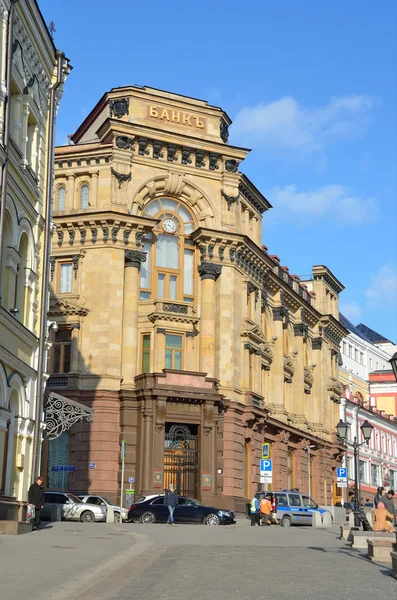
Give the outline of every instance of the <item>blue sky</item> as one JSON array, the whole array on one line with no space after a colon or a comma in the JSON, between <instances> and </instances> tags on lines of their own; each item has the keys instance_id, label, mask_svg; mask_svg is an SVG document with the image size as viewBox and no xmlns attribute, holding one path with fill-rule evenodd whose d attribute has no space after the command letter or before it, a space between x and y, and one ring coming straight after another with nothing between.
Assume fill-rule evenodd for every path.
<instances>
[{"instance_id":1,"label":"blue sky","mask_svg":"<svg viewBox=\"0 0 397 600\"><path fill-rule=\"evenodd\" d=\"M326 264L346 287L340 298L341 311L355 324L363 322L397 343L397 123L396 112L397 2L384 0L376 5L370 0L356 0L327 2L286 0L279 2L257 0L189 3L183 0L108 3L103 0L40 0L40 6L47 22L56 22L55 44L69 56L74 69L66 84L58 119L57 143L64 143L68 133L73 133L104 92L116 86L132 84L147 85L208 100L212 104L222 106L233 120L229 142L254 149L241 168L275 207L264 216L263 241L294 274L308 275L313 264Z\"/></svg>"}]
</instances>

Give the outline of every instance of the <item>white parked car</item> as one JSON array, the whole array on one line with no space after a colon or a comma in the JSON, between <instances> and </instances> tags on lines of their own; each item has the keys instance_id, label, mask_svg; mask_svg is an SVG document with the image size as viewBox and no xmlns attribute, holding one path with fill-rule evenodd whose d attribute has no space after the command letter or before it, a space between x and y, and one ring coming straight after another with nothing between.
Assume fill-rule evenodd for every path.
<instances>
[{"instance_id":1,"label":"white parked car","mask_svg":"<svg viewBox=\"0 0 397 600\"><path fill-rule=\"evenodd\" d=\"M76 496L70 493L46 491L44 494L44 505L40 515L43 520L48 520L52 518L56 518L58 511L62 520L79 521L88 523L95 522L102 522L106 521L107 509L99 505L84 503Z\"/></svg>"},{"instance_id":2,"label":"white parked car","mask_svg":"<svg viewBox=\"0 0 397 600\"><path fill-rule=\"evenodd\" d=\"M115 505L112 503L105 497L97 495L91 495L87 494L85 495L79 495L78 497L82 502L92 504L103 507L107 510L108 506L109 507L113 508L114 514L114 522L120 522L120 506ZM128 517L128 511L123 508L122 511L122 520L126 521Z\"/></svg>"}]
</instances>

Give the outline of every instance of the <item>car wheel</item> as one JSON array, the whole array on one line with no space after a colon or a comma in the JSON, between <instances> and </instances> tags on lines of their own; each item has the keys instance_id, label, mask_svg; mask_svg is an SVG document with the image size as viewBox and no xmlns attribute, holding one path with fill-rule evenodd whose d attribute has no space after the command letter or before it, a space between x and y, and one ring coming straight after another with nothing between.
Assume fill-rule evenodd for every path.
<instances>
[{"instance_id":1,"label":"car wheel","mask_svg":"<svg viewBox=\"0 0 397 600\"><path fill-rule=\"evenodd\" d=\"M115 523L119 523L120 521L120 514L119 512L115 512L114 515L114 521Z\"/></svg>"},{"instance_id":2,"label":"car wheel","mask_svg":"<svg viewBox=\"0 0 397 600\"><path fill-rule=\"evenodd\" d=\"M93 512L89 511L84 511L81 516L80 519L81 522L90 523L94 522L95 520L95 516Z\"/></svg>"},{"instance_id":3,"label":"car wheel","mask_svg":"<svg viewBox=\"0 0 397 600\"><path fill-rule=\"evenodd\" d=\"M141 522L145 524L151 524L155 523L156 519L154 514L152 512L148 511L146 512L144 512L141 517Z\"/></svg>"},{"instance_id":4,"label":"car wheel","mask_svg":"<svg viewBox=\"0 0 397 600\"><path fill-rule=\"evenodd\" d=\"M214 513L210 513L205 517L203 522L204 522L205 525L217 526L220 524L220 520L219 516Z\"/></svg>"},{"instance_id":5,"label":"car wheel","mask_svg":"<svg viewBox=\"0 0 397 600\"><path fill-rule=\"evenodd\" d=\"M283 527L290 527L291 525L291 518L288 516L283 516L280 522L280 526Z\"/></svg>"}]
</instances>

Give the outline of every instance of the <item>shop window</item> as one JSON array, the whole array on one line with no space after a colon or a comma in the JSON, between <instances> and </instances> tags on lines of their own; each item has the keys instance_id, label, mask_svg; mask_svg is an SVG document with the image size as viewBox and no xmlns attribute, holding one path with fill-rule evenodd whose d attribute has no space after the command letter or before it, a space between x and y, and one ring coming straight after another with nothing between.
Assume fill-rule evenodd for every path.
<instances>
[{"instance_id":1,"label":"shop window","mask_svg":"<svg viewBox=\"0 0 397 600\"><path fill-rule=\"evenodd\" d=\"M165 369L171 369L182 370L182 336L171 334L166 334L165 355Z\"/></svg>"},{"instance_id":2,"label":"shop window","mask_svg":"<svg viewBox=\"0 0 397 600\"><path fill-rule=\"evenodd\" d=\"M142 373L146 373L150 372L150 335L146 334L142 336Z\"/></svg>"},{"instance_id":3,"label":"shop window","mask_svg":"<svg viewBox=\"0 0 397 600\"><path fill-rule=\"evenodd\" d=\"M194 231L195 227L193 218L187 209L178 201L172 199L164 198L150 202L145 208L143 215L151 218L155 218L160 222L154 229L153 236L145 238L143 250L147 253L146 262L142 264L140 280L140 300L148 300L153 297L161 299L178 300L186 302L194 302L194 283L195 255L194 244L190 238L190 234Z\"/></svg>"},{"instance_id":4,"label":"shop window","mask_svg":"<svg viewBox=\"0 0 397 600\"><path fill-rule=\"evenodd\" d=\"M51 368L51 372L55 374L68 373L70 370L71 357L72 333L72 329L59 329L56 333L54 342L52 347Z\"/></svg>"},{"instance_id":5,"label":"shop window","mask_svg":"<svg viewBox=\"0 0 397 600\"><path fill-rule=\"evenodd\" d=\"M57 190L57 210L60 211L64 211L65 209L66 192L66 188L64 186L60 186Z\"/></svg>"},{"instance_id":6,"label":"shop window","mask_svg":"<svg viewBox=\"0 0 397 600\"><path fill-rule=\"evenodd\" d=\"M72 275L73 267L72 263L61 263L60 266L59 290L60 293L71 293L72 289Z\"/></svg>"},{"instance_id":7,"label":"shop window","mask_svg":"<svg viewBox=\"0 0 397 600\"><path fill-rule=\"evenodd\" d=\"M89 188L88 184L83 184L80 188L80 208L85 209L89 207Z\"/></svg>"}]
</instances>

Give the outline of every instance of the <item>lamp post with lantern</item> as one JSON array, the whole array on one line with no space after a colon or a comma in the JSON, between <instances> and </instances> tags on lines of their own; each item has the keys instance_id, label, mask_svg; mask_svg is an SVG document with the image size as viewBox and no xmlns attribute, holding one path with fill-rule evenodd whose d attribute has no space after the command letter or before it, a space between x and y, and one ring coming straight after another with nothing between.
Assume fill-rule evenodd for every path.
<instances>
[{"instance_id":1,"label":"lamp post with lantern","mask_svg":"<svg viewBox=\"0 0 397 600\"><path fill-rule=\"evenodd\" d=\"M389 361L391 365L394 375L397 381L397 352L396 352Z\"/></svg>"},{"instance_id":2,"label":"lamp post with lantern","mask_svg":"<svg viewBox=\"0 0 397 600\"><path fill-rule=\"evenodd\" d=\"M350 425L341 419L340 420L336 427L338 437L342 440L344 444L353 448L354 456L354 469L355 473L354 482L355 487L354 492L354 506L355 522L357 519L357 515L359 511L359 448L365 444L369 444L374 426L367 420L363 422L360 428L365 442L359 443L355 435L353 443L347 441L347 432Z\"/></svg>"}]
</instances>

